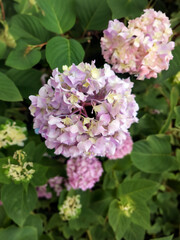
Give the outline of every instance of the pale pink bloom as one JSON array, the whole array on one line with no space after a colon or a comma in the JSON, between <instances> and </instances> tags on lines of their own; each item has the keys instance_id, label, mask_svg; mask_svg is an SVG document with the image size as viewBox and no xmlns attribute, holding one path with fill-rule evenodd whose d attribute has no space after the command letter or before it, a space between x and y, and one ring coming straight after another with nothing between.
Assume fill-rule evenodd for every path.
<instances>
[{"instance_id":1,"label":"pale pink bloom","mask_svg":"<svg viewBox=\"0 0 180 240\"><path fill-rule=\"evenodd\" d=\"M83 158L84 157L80 157L78 158L72 158L67 161L67 168L68 182L70 186L74 189L80 189L84 191L88 189L89 189L93 188L96 182L98 182L102 174L103 170L101 163L98 159L94 157L88 158L89 157Z\"/></svg>"},{"instance_id":2,"label":"pale pink bloom","mask_svg":"<svg viewBox=\"0 0 180 240\"><path fill-rule=\"evenodd\" d=\"M46 139L45 143L47 147L51 149L55 148L55 154L61 154L66 157L91 156L106 156L107 153L114 154L122 139L124 139L132 123L137 122L137 114L138 106L135 100L135 96L130 92L134 84L128 79L119 79L111 69L109 65L105 64L103 69L97 69L93 61L91 64L86 63L82 63L68 67L64 66L64 72L60 73L57 69L53 70L52 76L49 80L39 91L39 96L29 96L32 103L30 107L31 114L34 116L34 128Z\"/></svg>"},{"instance_id":3,"label":"pale pink bloom","mask_svg":"<svg viewBox=\"0 0 180 240\"><path fill-rule=\"evenodd\" d=\"M115 72L119 73L123 73L127 72L131 74L135 74L139 80L144 80L144 78L156 78L158 73L169 68L169 62L173 57L171 52L174 48L175 45L173 41L169 42L169 40L172 34L172 30L170 27L170 22L167 16L163 13L159 11L157 12L152 9L146 9L144 14L140 17L133 20L130 20L127 27L121 22L115 19L114 21L109 21L108 29L104 30L104 35L101 39L101 43L102 53L106 62L112 64L112 68Z\"/></svg>"},{"instance_id":4,"label":"pale pink bloom","mask_svg":"<svg viewBox=\"0 0 180 240\"><path fill-rule=\"evenodd\" d=\"M120 144L118 149L116 151L114 155L111 155L107 154L107 157L110 159L115 159L122 158L128 154L130 154L132 150L133 146L133 142L131 137L128 133L127 135L123 142L121 143L123 144Z\"/></svg>"}]
</instances>

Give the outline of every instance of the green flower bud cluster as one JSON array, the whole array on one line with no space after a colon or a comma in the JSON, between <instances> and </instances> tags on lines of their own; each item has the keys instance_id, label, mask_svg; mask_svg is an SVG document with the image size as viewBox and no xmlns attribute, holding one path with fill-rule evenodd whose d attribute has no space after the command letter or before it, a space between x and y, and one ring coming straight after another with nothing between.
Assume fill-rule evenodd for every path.
<instances>
[{"instance_id":1,"label":"green flower bud cluster","mask_svg":"<svg viewBox=\"0 0 180 240\"><path fill-rule=\"evenodd\" d=\"M80 202L80 195L76 195L76 196L69 197L69 195L66 199L63 204L59 208L59 213L62 219L62 220L67 221L73 219L78 218L79 214L80 216L82 206Z\"/></svg>"},{"instance_id":2,"label":"green flower bud cluster","mask_svg":"<svg viewBox=\"0 0 180 240\"><path fill-rule=\"evenodd\" d=\"M33 162L26 162L26 156L27 156L25 152L21 150L18 150L14 153L13 158L15 160L17 160L17 164L12 164L10 161L10 159L8 159L8 164L3 166L3 168L7 169L5 173L8 177L15 181L20 182L20 181L24 182L28 182L32 177L35 171L33 168Z\"/></svg>"}]
</instances>

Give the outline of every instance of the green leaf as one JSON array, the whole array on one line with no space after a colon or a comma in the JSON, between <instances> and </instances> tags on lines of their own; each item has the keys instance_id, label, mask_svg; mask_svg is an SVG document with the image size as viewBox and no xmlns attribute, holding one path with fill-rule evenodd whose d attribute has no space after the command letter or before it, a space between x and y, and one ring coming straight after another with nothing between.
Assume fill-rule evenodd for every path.
<instances>
[{"instance_id":1,"label":"green leaf","mask_svg":"<svg viewBox=\"0 0 180 240\"><path fill-rule=\"evenodd\" d=\"M75 23L75 17L74 6L73 0L65 0L67 1L61 0L46 0L40 1L42 0L37 0L37 3L42 10L42 16L40 19L42 24L47 30L60 34L62 34L71 29Z\"/></svg>"},{"instance_id":2,"label":"green leaf","mask_svg":"<svg viewBox=\"0 0 180 240\"><path fill-rule=\"evenodd\" d=\"M77 64L78 64L83 61L84 55L84 51L80 43L73 39L65 39L67 38L57 36L57 37L52 38L48 43L46 47L46 57L49 64L52 69L53 69L57 67L61 70L63 65L68 65L69 67L72 63Z\"/></svg>"},{"instance_id":3,"label":"green leaf","mask_svg":"<svg viewBox=\"0 0 180 240\"><path fill-rule=\"evenodd\" d=\"M173 235L171 235L171 236L159 238L154 238L149 240L172 240L173 239Z\"/></svg>"},{"instance_id":4,"label":"green leaf","mask_svg":"<svg viewBox=\"0 0 180 240\"><path fill-rule=\"evenodd\" d=\"M4 41L0 40L0 58L1 60L4 56L6 51L6 43Z\"/></svg>"},{"instance_id":5,"label":"green leaf","mask_svg":"<svg viewBox=\"0 0 180 240\"><path fill-rule=\"evenodd\" d=\"M37 95L40 88L42 85L40 80L42 73L39 71L35 69L26 70L22 70L10 69L7 73L7 75L11 78L18 88L24 98L28 99L30 95Z\"/></svg>"},{"instance_id":6,"label":"green leaf","mask_svg":"<svg viewBox=\"0 0 180 240\"><path fill-rule=\"evenodd\" d=\"M151 173L162 173L163 171L167 171L174 163L174 157L171 156L171 148L170 141L168 136L160 135L151 135L145 140L141 140L134 143L133 150L131 154L131 158L134 165L139 169L144 172Z\"/></svg>"},{"instance_id":7,"label":"green leaf","mask_svg":"<svg viewBox=\"0 0 180 240\"><path fill-rule=\"evenodd\" d=\"M43 222L40 216L41 215L36 214L34 215L29 215L28 217L23 225L24 226L30 226L36 228L38 233L38 237L39 235L40 237L43 232Z\"/></svg>"},{"instance_id":8,"label":"green leaf","mask_svg":"<svg viewBox=\"0 0 180 240\"><path fill-rule=\"evenodd\" d=\"M12 183L8 185L4 185L1 190L1 199L6 212L11 219L20 226L22 226L30 212L31 211L35 208L37 199L36 189L29 185L27 192L26 192L21 184L14 184Z\"/></svg>"},{"instance_id":9,"label":"green leaf","mask_svg":"<svg viewBox=\"0 0 180 240\"><path fill-rule=\"evenodd\" d=\"M8 158L0 158L0 183L9 184L10 182L10 180L5 173L5 168L4 170L3 166L8 164Z\"/></svg>"},{"instance_id":10,"label":"green leaf","mask_svg":"<svg viewBox=\"0 0 180 240\"><path fill-rule=\"evenodd\" d=\"M141 178L142 179L137 179L129 180L125 181L119 185L117 193L117 196L120 197L124 195L127 195L131 197L138 197L144 200L145 201L149 199L158 188L158 183L157 183L153 181Z\"/></svg>"},{"instance_id":11,"label":"green leaf","mask_svg":"<svg viewBox=\"0 0 180 240\"><path fill-rule=\"evenodd\" d=\"M93 240L107 240L114 239L114 235L112 230L108 224L104 224L106 225L101 226L103 225L97 225L90 227L89 232L90 230L90 234Z\"/></svg>"},{"instance_id":12,"label":"green leaf","mask_svg":"<svg viewBox=\"0 0 180 240\"><path fill-rule=\"evenodd\" d=\"M10 78L8 78L5 74L1 73L0 74L0 100L13 102L16 101L21 101L23 100L19 91L15 85Z\"/></svg>"},{"instance_id":13,"label":"green leaf","mask_svg":"<svg viewBox=\"0 0 180 240\"><path fill-rule=\"evenodd\" d=\"M180 106L178 106L174 108L175 116L176 114L175 126L179 128L180 128Z\"/></svg>"},{"instance_id":14,"label":"green leaf","mask_svg":"<svg viewBox=\"0 0 180 240\"><path fill-rule=\"evenodd\" d=\"M108 24L108 22L111 18L111 12L107 4L106 0L96 1L98 0L85 0L87 1L81 0L76 0L76 8L77 16L79 19L80 23L85 31L88 30L102 30L106 28Z\"/></svg>"},{"instance_id":15,"label":"green leaf","mask_svg":"<svg viewBox=\"0 0 180 240\"><path fill-rule=\"evenodd\" d=\"M98 214L102 215L106 215L109 207L110 202L113 200L113 196L111 192L100 190L96 190L91 193L91 208Z\"/></svg>"},{"instance_id":16,"label":"green leaf","mask_svg":"<svg viewBox=\"0 0 180 240\"><path fill-rule=\"evenodd\" d=\"M5 229L1 229L0 232L0 239L13 240L38 240L38 237L36 228L32 227L26 227L20 228L13 226L11 226Z\"/></svg>"},{"instance_id":17,"label":"green leaf","mask_svg":"<svg viewBox=\"0 0 180 240\"><path fill-rule=\"evenodd\" d=\"M34 44L34 45L42 43L47 41L48 39L48 33L45 28L41 25L40 21L37 17L28 15L18 14L20 15L15 15L12 19L12 24L10 30L10 31L15 38L18 39L20 38L25 40L28 44Z\"/></svg>"},{"instance_id":18,"label":"green leaf","mask_svg":"<svg viewBox=\"0 0 180 240\"><path fill-rule=\"evenodd\" d=\"M112 11L112 17L113 19L117 18L117 19L125 17L128 18L134 18L140 16L143 12L143 10L147 7L148 3L148 1L146 0L126 0L107 0L108 4Z\"/></svg>"},{"instance_id":19,"label":"green leaf","mask_svg":"<svg viewBox=\"0 0 180 240\"><path fill-rule=\"evenodd\" d=\"M113 200L110 205L109 211L108 213L109 223L111 226L116 236L116 238L117 240L121 239L124 235L129 226L131 221L130 217L126 216L124 212L120 210L119 204L118 200Z\"/></svg>"},{"instance_id":20,"label":"green leaf","mask_svg":"<svg viewBox=\"0 0 180 240\"><path fill-rule=\"evenodd\" d=\"M168 117L165 122L160 131L160 133L163 133L167 131L169 127L174 114L174 108L178 102L179 96L179 92L177 88L177 87L174 86L171 90L170 99L170 111L168 115Z\"/></svg>"},{"instance_id":21,"label":"green leaf","mask_svg":"<svg viewBox=\"0 0 180 240\"><path fill-rule=\"evenodd\" d=\"M19 70L24 70L29 69L35 65L40 61L41 57L41 53L38 47L31 50L31 46L28 46L28 44L21 40L19 40L15 49L11 51L5 63L6 65Z\"/></svg>"},{"instance_id":22,"label":"green leaf","mask_svg":"<svg viewBox=\"0 0 180 240\"><path fill-rule=\"evenodd\" d=\"M124 237L127 240L144 240L145 230L141 227L133 223L132 222L125 234Z\"/></svg>"}]
</instances>

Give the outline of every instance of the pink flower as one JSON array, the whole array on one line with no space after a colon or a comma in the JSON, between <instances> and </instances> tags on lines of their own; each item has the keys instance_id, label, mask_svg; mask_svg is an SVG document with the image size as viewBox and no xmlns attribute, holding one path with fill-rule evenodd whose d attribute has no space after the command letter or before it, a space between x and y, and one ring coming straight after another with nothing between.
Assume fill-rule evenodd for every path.
<instances>
[{"instance_id":1,"label":"pink flower","mask_svg":"<svg viewBox=\"0 0 180 240\"><path fill-rule=\"evenodd\" d=\"M134 84L128 79L119 79L111 69L109 65L105 64L103 69L97 69L93 61L92 64L85 63L81 63L77 66L73 64L71 67L64 66L64 73L58 72L58 69L53 70L53 75L49 80L39 91L39 96L30 96L31 104L30 109L31 113L34 117L34 128L38 130L41 135L46 139L45 143L47 147L51 149L55 148L55 154L62 154L66 157L91 156L106 156L107 153L114 154L122 141L125 137L132 123L137 122L136 118L138 107L134 95L130 93Z\"/></svg>"},{"instance_id":2,"label":"pink flower","mask_svg":"<svg viewBox=\"0 0 180 240\"><path fill-rule=\"evenodd\" d=\"M67 165L67 172L69 183L70 186L74 189L82 189L83 191L93 188L93 187L97 181L98 182L101 176L103 171L102 166L100 162L97 158L94 157L88 158L89 157L85 158L80 157L78 158L72 158L68 160Z\"/></svg>"},{"instance_id":3,"label":"pink flower","mask_svg":"<svg viewBox=\"0 0 180 240\"><path fill-rule=\"evenodd\" d=\"M120 144L118 149L116 151L114 155L111 155L107 154L107 157L110 159L115 159L122 158L128 154L130 154L132 150L133 144L133 142L131 137L128 133L127 135L123 142L121 143L123 144Z\"/></svg>"},{"instance_id":4,"label":"pink flower","mask_svg":"<svg viewBox=\"0 0 180 240\"><path fill-rule=\"evenodd\" d=\"M170 27L170 22L168 18L165 14L159 11L157 12L152 9L146 9L144 14L139 18L134 19L129 21L128 28L122 23L115 19L114 21L109 21L108 28L104 32L104 37L101 38L101 43L102 53L106 62L112 64L112 68L115 72L122 73L128 72L131 74L135 74L139 80L144 80L144 78L149 78L153 77L156 78L158 73L169 68L169 62L173 57L171 52L174 48L174 42L168 42L172 34L172 30Z\"/></svg>"},{"instance_id":5,"label":"pink flower","mask_svg":"<svg viewBox=\"0 0 180 240\"><path fill-rule=\"evenodd\" d=\"M47 184L40 186L36 188L38 198L44 198L48 199L52 198L52 193L47 191Z\"/></svg>"}]
</instances>

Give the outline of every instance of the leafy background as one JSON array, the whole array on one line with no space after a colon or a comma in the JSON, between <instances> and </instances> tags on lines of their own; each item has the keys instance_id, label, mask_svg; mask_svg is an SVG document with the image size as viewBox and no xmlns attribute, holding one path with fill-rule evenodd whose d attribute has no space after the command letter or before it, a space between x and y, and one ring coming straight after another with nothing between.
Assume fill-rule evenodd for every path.
<instances>
[{"instance_id":1,"label":"leafy background","mask_svg":"<svg viewBox=\"0 0 180 240\"><path fill-rule=\"evenodd\" d=\"M118 240L122 239L131 240L155 239L160 240L180 240L180 214L179 210L180 188L180 112L179 99L180 87L175 76L180 70L180 4L178 0L157 0L153 1L141 0L52 0L0 0L0 124L4 123L8 119L24 122L28 129L28 138L23 149L27 153L29 161L34 163L36 172L28 187L23 184L15 184L7 178L3 171L2 166L18 147L9 147L0 151L0 193L3 204L0 208L0 239L15 240L62 240L66 239L81 240ZM57 160L67 161L62 157L56 156L46 148L40 136L35 134L32 127L32 120L28 108L30 103L28 96L37 94L39 89L51 74L51 69L57 67L61 70L63 65L79 64L81 61L90 62L95 59L97 67L102 67L104 63L101 53L100 44L100 39L110 19L120 19L126 23L128 19L140 16L146 7L151 7L164 12L170 17L174 34L172 38L176 44L169 70L159 74L157 79L137 81L130 76L135 85L133 90L140 108L138 116L140 122L132 126L130 130L135 143L132 153L124 158L113 161L101 157L105 173L92 191L69 191L63 190L59 199L55 196L50 200L38 200L35 188L46 183L49 178L58 175L66 177L64 164ZM58 213L57 205L64 200L66 195L71 195L79 193L83 207L79 218L66 222L62 221ZM122 209L130 203L134 209L129 215Z\"/></svg>"}]
</instances>

